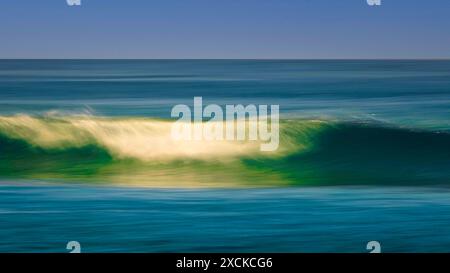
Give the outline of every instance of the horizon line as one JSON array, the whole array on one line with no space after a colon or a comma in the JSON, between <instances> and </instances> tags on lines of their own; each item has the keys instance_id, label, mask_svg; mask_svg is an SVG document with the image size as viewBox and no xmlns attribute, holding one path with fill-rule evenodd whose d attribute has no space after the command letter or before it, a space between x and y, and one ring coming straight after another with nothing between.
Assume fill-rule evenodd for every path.
<instances>
[{"instance_id":1,"label":"horizon line","mask_svg":"<svg viewBox=\"0 0 450 273\"><path fill-rule=\"evenodd\" d=\"M359 61L357 60L366 61L378 61L409 61L407 60L416 61L450 61L450 57L446 57L444 58L0 58L0 60L193 60L191 61L198 60L253 60L257 61L260 60L265 61L265 60L269 61L273 60L274 61L315 61L315 60L319 61L324 60L331 61L335 60L337 61L341 60L343 61L352 60Z\"/></svg>"}]
</instances>

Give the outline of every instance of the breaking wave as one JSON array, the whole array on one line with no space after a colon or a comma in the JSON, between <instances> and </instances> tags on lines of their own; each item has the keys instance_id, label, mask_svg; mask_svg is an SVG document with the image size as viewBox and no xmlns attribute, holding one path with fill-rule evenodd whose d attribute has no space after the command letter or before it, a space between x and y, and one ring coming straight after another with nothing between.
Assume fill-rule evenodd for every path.
<instances>
[{"instance_id":1,"label":"breaking wave","mask_svg":"<svg viewBox=\"0 0 450 273\"><path fill-rule=\"evenodd\" d=\"M260 141L178 141L171 138L172 121L146 118L115 118L88 116L42 116L17 115L13 116L0 116L0 178L38 179L98 183L114 183L125 185L165 187L257 186L326 185L450 185L450 133L415 130L363 122L347 122L289 119L281 119L280 124L280 148L274 152L260 152Z\"/></svg>"}]
</instances>

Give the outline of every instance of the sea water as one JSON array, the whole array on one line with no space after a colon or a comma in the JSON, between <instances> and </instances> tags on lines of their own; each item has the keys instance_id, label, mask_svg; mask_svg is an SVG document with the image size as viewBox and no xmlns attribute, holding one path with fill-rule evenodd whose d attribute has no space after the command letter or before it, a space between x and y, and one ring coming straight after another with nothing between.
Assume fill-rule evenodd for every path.
<instances>
[{"instance_id":1,"label":"sea water","mask_svg":"<svg viewBox=\"0 0 450 273\"><path fill-rule=\"evenodd\" d=\"M0 245L1 252L64 252L67 241L79 241L84 252L202 252L366 252L366 242L377 240L386 252L418 252L447 251L450 247L450 210L449 206L450 160L450 61L280 60L0 60ZM277 152L266 154L247 145L227 147L168 145L165 136L170 124L171 107L180 103L190 105L194 96L202 96L205 103L224 104L278 104L280 108L280 147Z\"/></svg>"}]
</instances>

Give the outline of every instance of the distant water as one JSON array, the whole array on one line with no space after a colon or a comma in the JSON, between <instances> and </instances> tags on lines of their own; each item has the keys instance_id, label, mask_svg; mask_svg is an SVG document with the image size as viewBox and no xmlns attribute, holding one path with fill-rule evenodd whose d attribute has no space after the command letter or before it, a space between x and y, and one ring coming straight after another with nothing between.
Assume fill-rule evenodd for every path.
<instances>
[{"instance_id":1,"label":"distant water","mask_svg":"<svg viewBox=\"0 0 450 273\"><path fill-rule=\"evenodd\" d=\"M170 118L170 108L177 103L192 104L193 96L203 96L204 103L227 104L279 104L284 115L305 117L373 120L423 128L450 129L450 108L450 61L314 61L194 60L165 60L157 61L135 60L0 60L0 113L9 115L18 113L41 114L51 111L68 114L89 112L101 116L138 116Z\"/></svg>"},{"instance_id":2,"label":"distant water","mask_svg":"<svg viewBox=\"0 0 450 273\"><path fill-rule=\"evenodd\" d=\"M0 60L0 181L0 213L9 216L0 218L0 251L61 251L61 242L79 239L88 251L365 251L365 241L379 240L387 251L450 251L450 234L444 227L449 224L450 146L450 61L277 61L233 60L162 60L156 61L116 60ZM249 143L173 143L168 140L171 107L179 103L192 105L194 96L202 96L205 104L279 104L281 111L280 149L272 153L262 153Z\"/></svg>"}]
</instances>

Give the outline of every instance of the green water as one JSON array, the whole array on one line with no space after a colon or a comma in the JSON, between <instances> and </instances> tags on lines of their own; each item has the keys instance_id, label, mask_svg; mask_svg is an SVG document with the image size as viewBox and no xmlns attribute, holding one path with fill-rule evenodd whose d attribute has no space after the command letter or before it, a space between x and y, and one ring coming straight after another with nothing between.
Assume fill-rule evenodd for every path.
<instances>
[{"instance_id":1,"label":"green water","mask_svg":"<svg viewBox=\"0 0 450 273\"><path fill-rule=\"evenodd\" d=\"M0 175L4 177L52 180L59 179L78 182L116 183L125 185L172 187L190 187L209 186L230 187L234 186L341 185L447 185L450 172L448 168L450 161L450 134L443 132L435 132L387 127L383 124L313 121L295 119L281 120L280 148L273 152L261 152L248 141L223 148L215 142L211 149L201 153L185 153L186 147L176 142L168 144L159 141L170 137L168 130L171 123L162 120L79 117L17 117L0 118ZM236 153L225 151L233 148L237 146Z\"/></svg>"}]
</instances>

